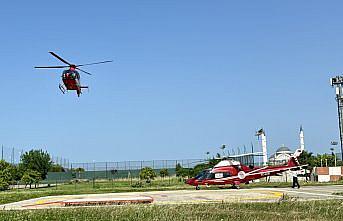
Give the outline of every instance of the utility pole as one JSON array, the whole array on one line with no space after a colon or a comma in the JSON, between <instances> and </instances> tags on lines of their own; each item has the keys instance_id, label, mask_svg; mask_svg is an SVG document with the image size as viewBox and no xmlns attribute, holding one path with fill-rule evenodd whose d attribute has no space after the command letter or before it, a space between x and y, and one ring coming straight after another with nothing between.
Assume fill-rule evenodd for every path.
<instances>
[{"instance_id":1,"label":"utility pole","mask_svg":"<svg viewBox=\"0 0 343 221\"><path fill-rule=\"evenodd\" d=\"M343 76L335 76L337 77L330 78L330 85L333 87L335 87L336 95L337 106L338 112L339 130L340 139L341 153L341 159L343 162L343 142L342 138L343 134L343 127L342 123L343 117Z\"/></svg>"},{"instance_id":2,"label":"utility pole","mask_svg":"<svg viewBox=\"0 0 343 221\"><path fill-rule=\"evenodd\" d=\"M3 160L3 146L2 144L1 156L1 160Z\"/></svg>"},{"instance_id":3,"label":"utility pole","mask_svg":"<svg viewBox=\"0 0 343 221\"><path fill-rule=\"evenodd\" d=\"M14 157L14 146L12 149L12 153L11 162L13 166L14 164L14 160L15 162Z\"/></svg>"}]
</instances>

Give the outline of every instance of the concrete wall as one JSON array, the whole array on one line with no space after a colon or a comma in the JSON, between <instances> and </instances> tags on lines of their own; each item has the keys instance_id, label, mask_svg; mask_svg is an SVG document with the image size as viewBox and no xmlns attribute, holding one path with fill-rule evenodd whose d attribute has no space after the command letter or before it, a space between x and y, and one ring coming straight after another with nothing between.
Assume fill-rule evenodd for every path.
<instances>
[{"instance_id":1,"label":"concrete wall","mask_svg":"<svg viewBox=\"0 0 343 221\"><path fill-rule=\"evenodd\" d=\"M318 182L335 182L343 179L343 167L315 167L313 171L314 174L317 178Z\"/></svg>"}]
</instances>

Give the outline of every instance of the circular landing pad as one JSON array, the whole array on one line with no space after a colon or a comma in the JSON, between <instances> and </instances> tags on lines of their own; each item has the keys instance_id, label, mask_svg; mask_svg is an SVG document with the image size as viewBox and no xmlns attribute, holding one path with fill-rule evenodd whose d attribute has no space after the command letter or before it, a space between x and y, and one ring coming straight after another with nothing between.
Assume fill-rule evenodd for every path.
<instances>
[{"instance_id":1,"label":"circular landing pad","mask_svg":"<svg viewBox=\"0 0 343 221\"><path fill-rule=\"evenodd\" d=\"M107 198L93 199L89 198L81 199L76 199L66 200L59 203L63 206L83 206L102 205L114 205L133 204L145 204L154 202L152 197L123 197L117 198L119 197L115 198Z\"/></svg>"},{"instance_id":2,"label":"circular landing pad","mask_svg":"<svg viewBox=\"0 0 343 221\"><path fill-rule=\"evenodd\" d=\"M343 199L343 196L333 194L343 191L343 185L333 185L331 186L306 186L299 189L285 188L258 188L234 190L233 189L217 190L185 190L163 191L136 192L116 193L92 194L50 196L16 202L3 205L0 205L0 210L40 209L47 208L53 208L73 206L111 205L134 204L142 203L151 204L179 204L202 203L225 202L279 202L285 196L300 200L316 200L339 199Z\"/></svg>"}]
</instances>

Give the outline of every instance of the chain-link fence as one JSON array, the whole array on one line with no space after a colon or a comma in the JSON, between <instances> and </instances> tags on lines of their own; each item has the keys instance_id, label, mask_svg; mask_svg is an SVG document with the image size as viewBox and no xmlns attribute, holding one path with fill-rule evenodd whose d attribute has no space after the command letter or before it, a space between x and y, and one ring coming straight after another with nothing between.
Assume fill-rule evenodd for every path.
<instances>
[{"instance_id":1,"label":"chain-link fence","mask_svg":"<svg viewBox=\"0 0 343 221\"><path fill-rule=\"evenodd\" d=\"M16 148L4 146L5 145L1 145L1 157L0 159L10 163L13 164L18 164L20 161L21 156L24 152L24 150L20 150Z\"/></svg>"},{"instance_id":2,"label":"chain-link fence","mask_svg":"<svg viewBox=\"0 0 343 221\"><path fill-rule=\"evenodd\" d=\"M140 161L132 161L110 162L104 162L70 163L70 168L66 167L65 172L52 172L48 173L47 180L48 181L58 180L63 181L69 181L75 179L91 180L98 179L126 179L139 178L139 174L142 168L149 167L153 169L158 176L159 176L161 170L166 168L168 172L168 176L176 176L176 167L179 166L186 169L191 173L191 169L193 169L196 165L208 162L210 159L183 159L181 160L162 160ZM260 154L248 154L250 153L236 156L225 157L231 159L236 160L246 165L253 165L257 166L261 165L261 161L259 160Z\"/></svg>"},{"instance_id":3,"label":"chain-link fence","mask_svg":"<svg viewBox=\"0 0 343 221\"><path fill-rule=\"evenodd\" d=\"M67 181L73 179L89 179L87 180L96 179L124 179L139 178L139 174L142 168L149 167L153 169L158 176L160 173L161 169L168 169L168 176L176 176L176 166L179 165L184 168L190 169L201 163L207 162L203 159L188 159L186 160L162 160L140 161L133 161L111 162L104 162L82 163L71 163L69 168L64 172L54 172L48 173L47 180L62 180Z\"/></svg>"},{"instance_id":4,"label":"chain-link fence","mask_svg":"<svg viewBox=\"0 0 343 221\"><path fill-rule=\"evenodd\" d=\"M6 145L1 145L1 150L0 160L4 160L14 165L19 164L21 159L22 154L23 154L29 150L25 149L20 149L12 147L4 146ZM65 168L70 168L71 165L69 159L62 157L53 155L49 155L51 156L51 160L54 164L58 164Z\"/></svg>"}]
</instances>

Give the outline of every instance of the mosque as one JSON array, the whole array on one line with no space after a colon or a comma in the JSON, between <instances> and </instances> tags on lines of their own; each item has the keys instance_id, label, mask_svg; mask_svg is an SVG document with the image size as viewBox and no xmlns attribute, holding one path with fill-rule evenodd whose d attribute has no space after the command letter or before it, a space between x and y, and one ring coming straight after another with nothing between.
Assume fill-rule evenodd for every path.
<instances>
[{"instance_id":1,"label":"mosque","mask_svg":"<svg viewBox=\"0 0 343 221\"><path fill-rule=\"evenodd\" d=\"M295 151L292 151L287 147L283 145L284 146L282 146L276 150L276 152L269 157L268 162L269 165L278 165L282 164L287 163L290 157L294 152ZM299 132L300 138L300 147L303 151L304 149L304 134L303 129L304 128L300 127L300 134Z\"/></svg>"},{"instance_id":2,"label":"mosque","mask_svg":"<svg viewBox=\"0 0 343 221\"><path fill-rule=\"evenodd\" d=\"M277 149L275 153L270 156L268 160L270 165L278 165L282 164L287 163L290 157L293 153L289 148L285 146L281 146L281 147Z\"/></svg>"}]
</instances>

